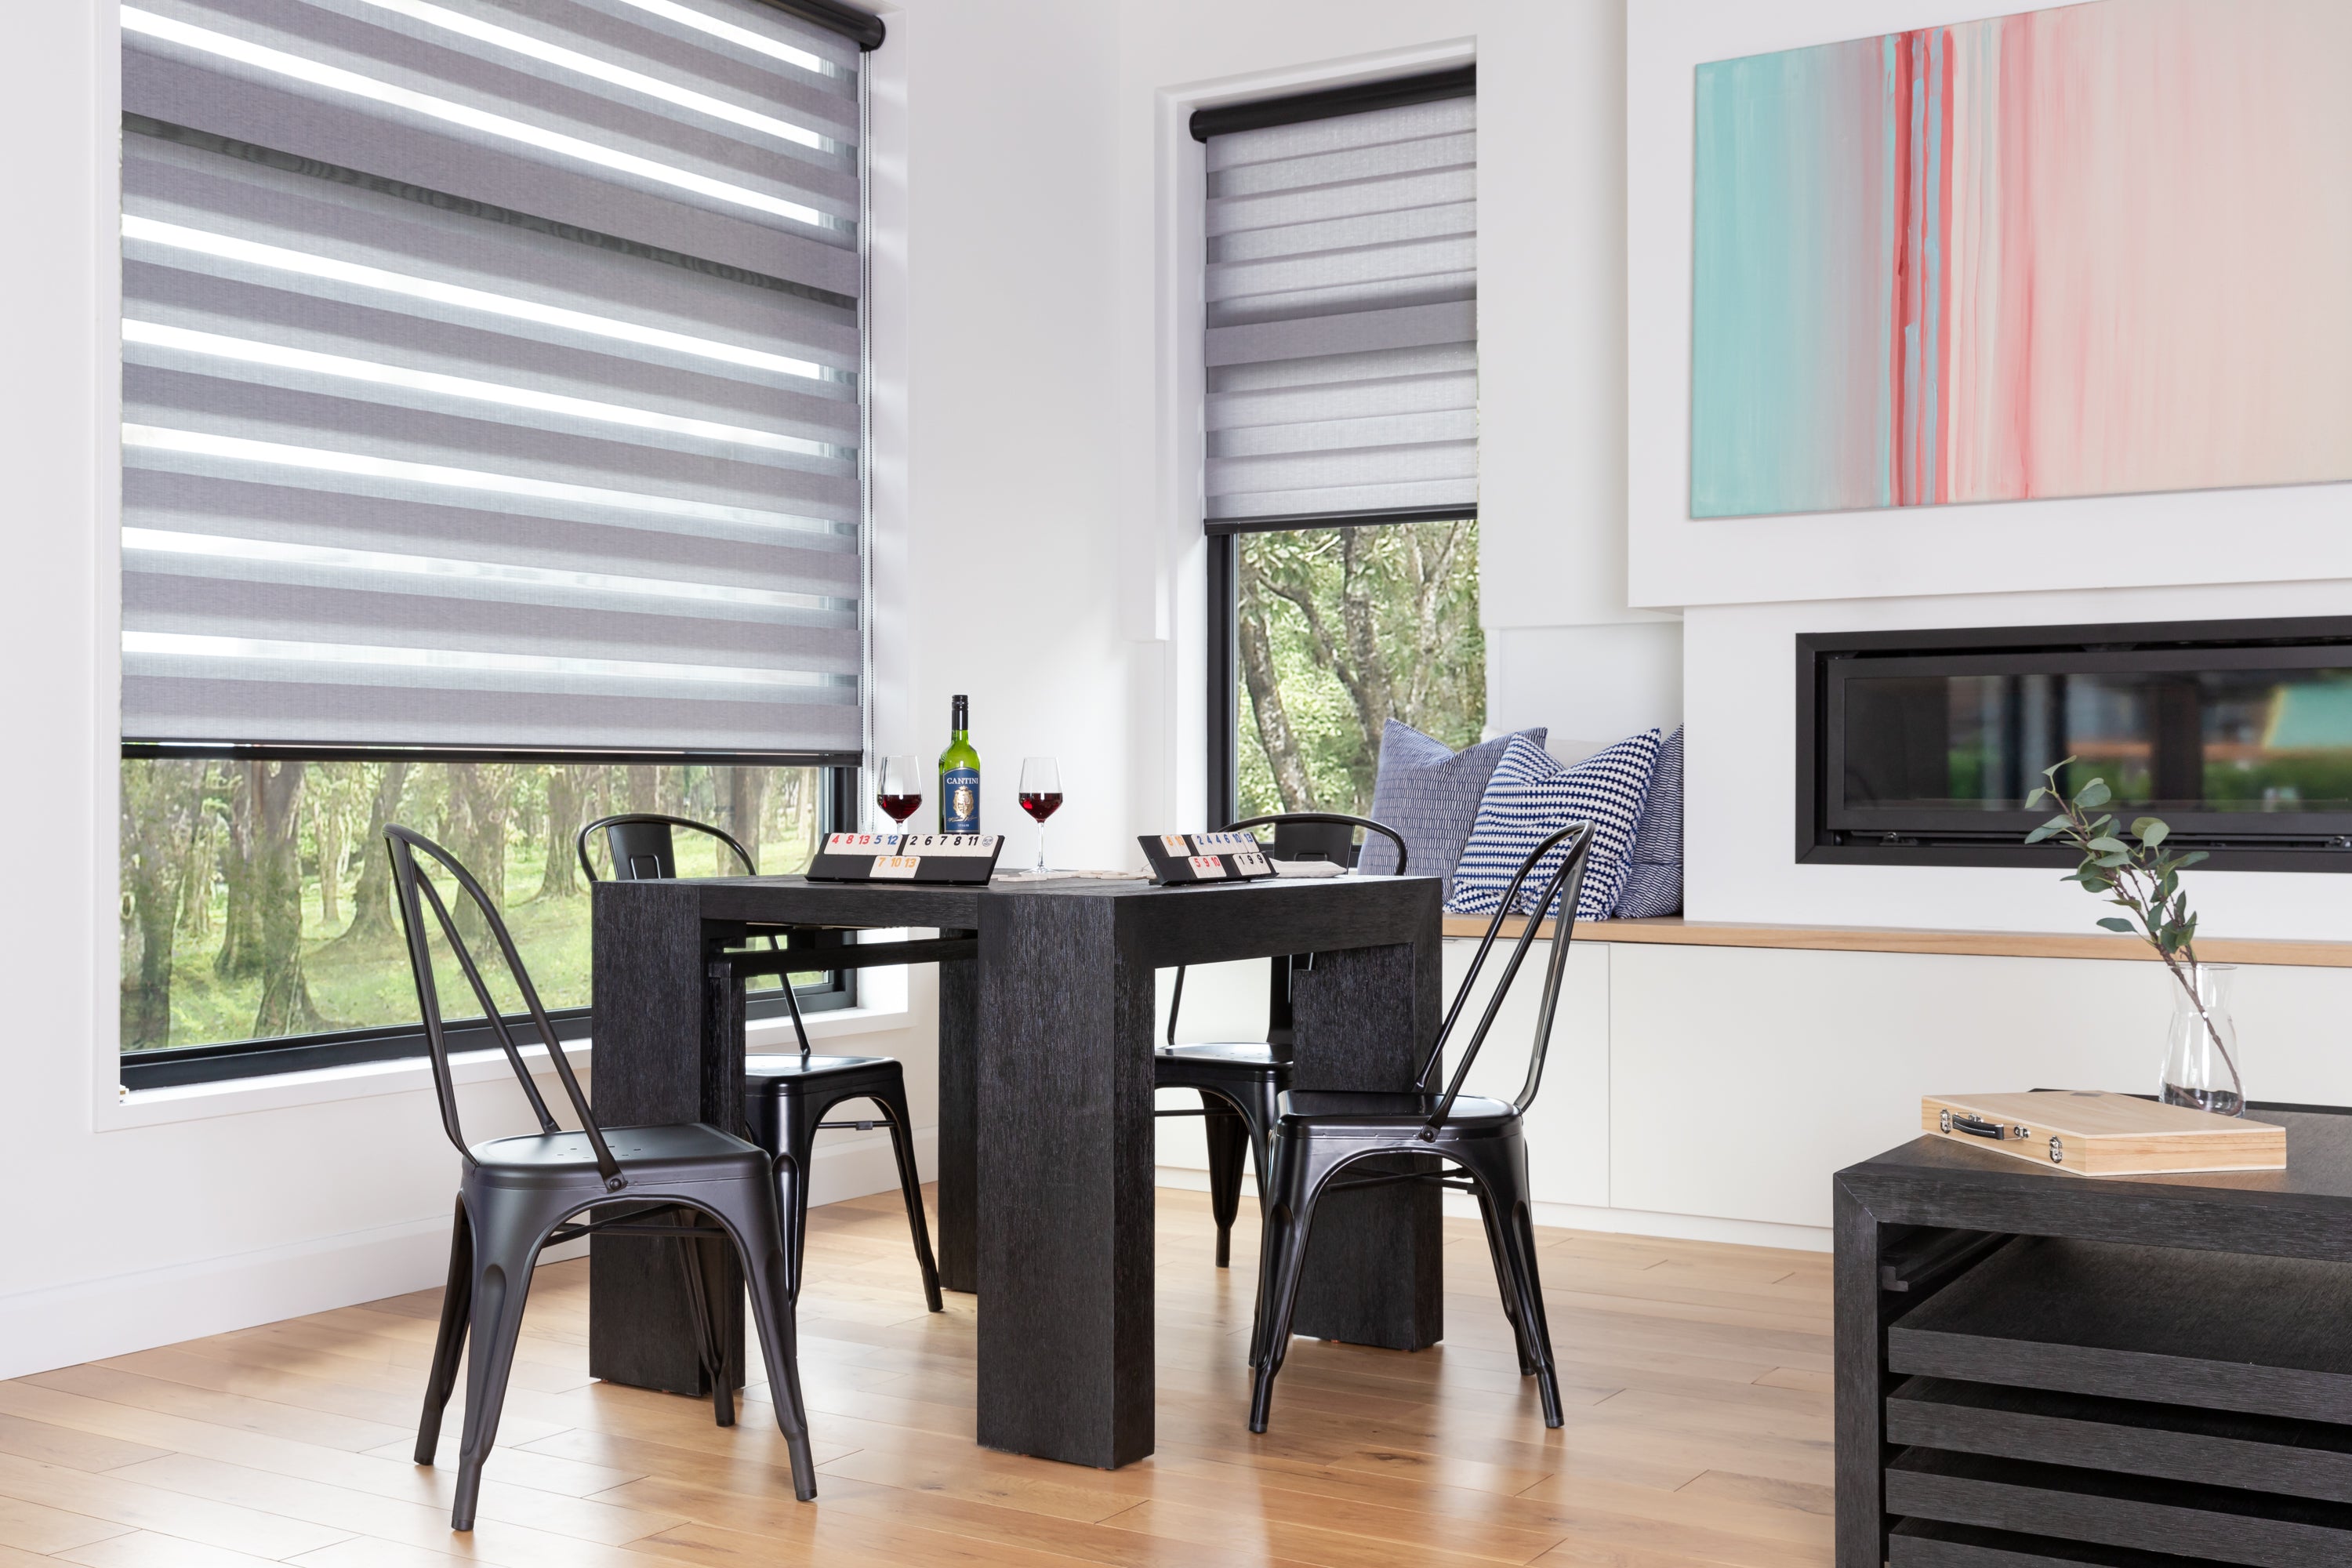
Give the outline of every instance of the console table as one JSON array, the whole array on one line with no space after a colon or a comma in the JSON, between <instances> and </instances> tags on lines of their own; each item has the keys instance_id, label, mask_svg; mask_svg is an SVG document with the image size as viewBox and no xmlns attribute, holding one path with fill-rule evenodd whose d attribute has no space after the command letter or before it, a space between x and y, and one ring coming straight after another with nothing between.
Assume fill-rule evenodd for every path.
<instances>
[{"instance_id":1,"label":"console table","mask_svg":"<svg viewBox=\"0 0 2352 1568\"><path fill-rule=\"evenodd\" d=\"M1836 1173L1834 1180L1837 1568L2193 1568L2209 1563L2295 1568L2352 1563L2352 1112L2256 1105L2251 1114L2289 1129L2285 1171L2094 1178L2042 1170L2009 1156L1926 1137Z\"/></svg>"},{"instance_id":2,"label":"console table","mask_svg":"<svg viewBox=\"0 0 2352 1568\"><path fill-rule=\"evenodd\" d=\"M944 1287L978 1292L978 1439L988 1447L1108 1468L1153 1451L1153 991L1158 968L1290 953L1316 955L1294 981L1296 1082L1307 1089L1407 1089L1439 1022L1441 881L1433 878L1329 879L1160 888L1137 880L1018 880L983 887L811 883L797 876L600 882L593 891L594 1104L605 1125L699 1121L731 1128L741 1121L743 984L726 959L763 931L935 928L942 939L915 946L940 960L939 1264ZM1442 1226L1434 1187L1408 1183L1333 1195L1319 1211L1297 1332L1404 1350L1424 1348L1443 1337ZM681 1276L648 1258L645 1238L614 1236L592 1240L590 1370L596 1377L688 1394L707 1392ZM742 1291L730 1252L699 1242L710 1300L723 1305L730 1373L740 1380Z\"/></svg>"}]
</instances>

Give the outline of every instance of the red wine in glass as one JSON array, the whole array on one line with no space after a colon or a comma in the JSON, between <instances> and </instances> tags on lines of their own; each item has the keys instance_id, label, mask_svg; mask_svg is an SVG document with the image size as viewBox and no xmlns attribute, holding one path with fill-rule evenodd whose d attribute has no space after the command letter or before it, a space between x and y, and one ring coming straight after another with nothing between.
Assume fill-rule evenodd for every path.
<instances>
[{"instance_id":1,"label":"red wine in glass","mask_svg":"<svg viewBox=\"0 0 2352 1568\"><path fill-rule=\"evenodd\" d=\"M1056 761L1050 757L1028 757L1023 762L1017 796L1021 807L1039 826L1038 858L1033 873L1042 874L1047 870L1045 858L1043 830L1044 824L1062 805L1064 798Z\"/></svg>"},{"instance_id":2,"label":"red wine in glass","mask_svg":"<svg viewBox=\"0 0 2352 1568\"><path fill-rule=\"evenodd\" d=\"M915 756L908 754L887 757L878 770L877 805L897 823L902 825L923 803L923 777Z\"/></svg>"}]
</instances>

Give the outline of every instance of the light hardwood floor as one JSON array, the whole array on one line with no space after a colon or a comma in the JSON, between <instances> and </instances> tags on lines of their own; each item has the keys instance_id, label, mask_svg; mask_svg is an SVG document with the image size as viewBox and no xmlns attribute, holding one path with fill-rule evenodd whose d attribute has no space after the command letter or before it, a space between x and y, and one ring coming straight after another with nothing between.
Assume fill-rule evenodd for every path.
<instances>
[{"instance_id":1,"label":"light hardwood floor","mask_svg":"<svg viewBox=\"0 0 2352 1568\"><path fill-rule=\"evenodd\" d=\"M646 1568L815 1563L913 1568L1311 1564L1342 1568L1455 1568L1530 1563L1584 1568L1799 1568L1830 1562L1829 1267L1822 1255L1540 1230L1542 1265L1568 1421L1549 1433L1515 1365L1477 1224L1448 1220L1448 1341L1413 1356L1299 1342L1282 1377L1269 1435L1252 1438L1244 1423L1255 1221L1244 1215L1229 1274L1213 1269L1205 1196L1162 1190L1159 1208L1157 1454L1108 1473L990 1453L973 1446L973 1300L951 1295L945 1315L925 1313L896 1199L861 1199L814 1214L799 1326L822 1496L796 1504L763 1388L754 1387L735 1429L715 1428L707 1404L596 1384L587 1378L585 1263L541 1268L473 1536L446 1530L450 1475L407 1460L439 1294L428 1291L0 1384L0 1565L70 1562L103 1568L219 1568L283 1561L317 1568L443 1568L454 1560L535 1568Z\"/></svg>"}]
</instances>

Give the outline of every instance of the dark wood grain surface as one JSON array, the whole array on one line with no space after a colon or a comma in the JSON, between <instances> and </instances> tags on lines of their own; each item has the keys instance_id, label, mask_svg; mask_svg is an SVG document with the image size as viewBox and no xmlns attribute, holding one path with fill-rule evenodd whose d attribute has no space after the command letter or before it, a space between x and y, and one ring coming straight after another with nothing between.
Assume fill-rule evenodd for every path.
<instances>
[{"instance_id":1,"label":"dark wood grain surface","mask_svg":"<svg viewBox=\"0 0 2352 1568\"><path fill-rule=\"evenodd\" d=\"M1883 1563L2000 1562L1974 1543L1886 1534L1906 1513L2041 1537L2246 1563L2352 1563L2352 1516L2308 1511L2347 1509L2329 1478L2341 1464L2329 1444L2284 1468L2305 1479L2270 1493L2231 1491L2272 1511L2234 1524L2171 1517L2145 1489L2181 1488L2180 1455L2225 1438L2180 1416L2113 1422L2063 1473L2097 1479L2069 1489L2022 1459L2051 1463L2046 1447L1990 1452L1992 1441L2046 1443L2057 1429L2009 1411L1904 1408L1899 1449L1887 1442L1889 1384L1908 1373L1999 1387L2156 1405L2226 1409L2279 1420L2352 1422L2352 1117L2318 1108L2255 1107L2252 1115L2288 1129L2285 1170L2082 1178L1943 1140L1917 1139L1835 1175L1838 1568L1876 1568ZM2027 1237L1978 1258L1947 1282L1923 1271L1917 1289L1889 1290L1881 1260L1929 1255L1956 1231ZM1976 1433L1965 1452L1935 1447L1919 1435L1927 1430ZM2260 1453L2210 1448L2242 1480Z\"/></svg>"},{"instance_id":2,"label":"dark wood grain surface","mask_svg":"<svg viewBox=\"0 0 2352 1568\"><path fill-rule=\"evenodd\" d=\"M741 987L707 976L709 953L765 925L977 931L979 958L940 966L939 1259L945 1289L980 1291L979 1436L991 1446L1096 1466L1121 1465L1152 1451L1152 1045L1155 970L1176 964L1314 952L1299 987L1299 1080L1315 1088L1406 1088L1441 1011L1440 885L1433 878L1338 879L1182 889L1095 879L999 883L986 889L811 883L796 876L600 884L595 901L596 1100L607 1124L698 1119L730 1126L740 1112ZM1297 1317L1302 1333L1411 1350L1443 1335L1439 1212L1434 1190L1396 1188L1350 1194L1318 1222L1310 1281ZM681 1276L599 1239L592 1287L592 1363L597 1376L681 1392L702 1392ZM731 1260L710 1258L713 1289L737 1300ZM741 1328L728 1326L738 1362Z\"/></svg>"}]
</instances>

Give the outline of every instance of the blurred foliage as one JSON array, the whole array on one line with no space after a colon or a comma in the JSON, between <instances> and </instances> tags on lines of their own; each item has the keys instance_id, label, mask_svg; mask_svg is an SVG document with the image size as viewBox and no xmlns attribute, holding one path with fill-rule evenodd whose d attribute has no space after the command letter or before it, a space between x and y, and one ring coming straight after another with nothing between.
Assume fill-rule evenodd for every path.
<instances>
[{"instance_id":1,"label":"blurred foliage","mask_svg":"<svg viewBox=\"0 0 2352 1568\"><path fill-rule=\"evenodd\" d=\"M1486 714L1484 640L1478 619L1477 524L1462 521L1240 534L1236 541L1236 603L1239 651L1239 805L1243 816L1305 808L1369 813L1383 722L1395 718L1458 749L1479 740Z\"/></svg>"}]
</instances>

